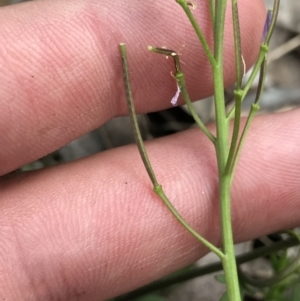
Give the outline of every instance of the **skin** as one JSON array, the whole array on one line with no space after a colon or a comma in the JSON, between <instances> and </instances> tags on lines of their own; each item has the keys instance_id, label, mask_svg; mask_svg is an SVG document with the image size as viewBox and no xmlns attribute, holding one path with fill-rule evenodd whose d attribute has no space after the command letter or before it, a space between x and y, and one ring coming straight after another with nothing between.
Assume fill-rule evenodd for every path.
<instances>
[{"instance_id":1,"label":"skin","mask_svg":"<svg viewBox=\"0 0 300 301\"><path fill-rule=\"evenodd\" d=\"M147 52L147 45L164 46L177 50L185 44L181 51L190 94L194 100L212 94L211 74L207 61L181 9L173 3L159 1L41 0L0 9L0 133L0 172L3 176L0 182L0 297L5 300L104 300L136 288L193 262L207 253L178 223L151 190L151 186L135 146L124 147L102 153L89 158L45 170L15 175L4 175L17 168L53 151L114 117L127 114L118 46L121 41L127 44L134 96L138 112L148 112L168 108L177 87L170 75L173 65L163 57ZM300 148L298 144L300 133L300 110L262 116L255 119L244 148L232 190L232 211L235 241L240 242L282 229L300 225L299 181L300 173ZM175 206L198 231L216 245L221 243L218 216L216 168L213 149L209 141L196 129L146 143L147 149L158 179ZM265 8L260 0L239 0L243 53L247 66L251 65L257 56L265 15ZM229 12L227 20L224 55L225 59L224 73L226 86L234 82L234 64L232 34ZM207 7L200 2L195 13L209 40L210 30Z\"/></svg>"}]
</instances>

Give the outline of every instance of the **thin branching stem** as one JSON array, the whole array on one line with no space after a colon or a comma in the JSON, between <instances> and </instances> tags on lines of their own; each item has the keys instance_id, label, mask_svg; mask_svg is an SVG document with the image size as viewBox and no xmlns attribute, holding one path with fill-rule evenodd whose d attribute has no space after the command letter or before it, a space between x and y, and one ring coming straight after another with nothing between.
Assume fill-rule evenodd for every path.
<instances>
[{"instance_id":1,"label":"thin branching stem","mask_svg":"<svg viewBox=\"0 0 300 301\"><path fill-rule=\"evenodd\" d=\"M261 66L264 62L266 58L268 51L268 47L270 40L275 28L275 26L277 19L279 10L280 0L275 0L274 3L272 13L272 17L269 27L268 25L266 36L262 38L264 38L263 43L260 48L260 51L259 56L254 66L250 76L248 80L243 89L243 93L242 102L252 85L255 79L261 68ZM234 117L235 107L233 107L229 113L227 118L230 120ZM237 0L233 0L231 1L235 1Z\"/></svg>"},{"instance_id":2,"label":"thin branching stem","mask_svg":"<svg viewBox=\"0 0 300 301\"><path fill-rule=\"evenodd\" d=\"M245 87L242 91L241 100L242 101L250 88L259 70L260 73L258 86L254 103L252 104L251 109L249 114L242 134L234 155L230 160L229 172L232 172L232 181L235 168L237 164L238 158L247 133L249 129L254 116L259 109L259 102L263 91L266 73L268 45L274 29L278 14L280 0L275 0L274 2L272 18L270 27L267 30L266 37L264 37L264 42L261 46L261 49L259 57L251 75ZM234 107L228 115L229 120L236 111Z\"/></svg>"},{"instance_id":3,"label":"thin branching stem","mask_svg":"<svg viewBox=\"0 0 300 301\"><path fill-rule=\"evenodd\" d=\"M260 48L260 51L258 59L255 64L252 71L250 76L244 87L242 91L243 94L241 100L243 101L245 97L250 89L257 75L260 71L261 66L265 59L265 57L268 51L268 46L263 44ZM234 117L235 111L235 107L233 107L227 116L227 119L230 120Z\"/></svg>"},{"instance_id":4,"label":"thin branching stem","mask_svg":"<svg viewBox=\"0 0 300 301\"><path fill-rule=\"evenodd\" d=\"M122 63L124 83L127 103L129 112L130 119L131 121L135 139L138 147L139 152L147 172L152 183L154 187L158 187L159 185L151 165L146 151L144 145L141 133L139 127L133 101L132 93L131 89L129 73L127 55L126 46L124 43L120 43L120 48L122 59Z\"/></svg>"},{"instance_id":5,"label":"thin branching stem","mask_svg":"<svg viewBox=\"0 0 300 301\"><path fill-rule=\"evenodd\" d=\"M242 56L241 41L240 30L239 17L237 0L232 0L232 9L233 23L234 41L235 55L236 75L236 90L241 90L242 79L244 74L244 66Z\"/></svg>"},{"instance_id":6,"label":"thin branching stem","mask_svg":"<svg viewBox=\"0 0 300 301\"><path fill-rule=\"evenodd\" d=\"M190 113L194 119L199 128L201 129L211 142L215 145L216 141L215 137L208 129L204 124L201 119L198 115L193 106L188 93L185 82L184 74L181 72L175 72L175 77L177 81L186 104Z\"/></svg>"},{"instance_id":7,"label":"thin branching stem","mask_svg":"<svg viewBox=\"0 0 300 301\"><path fill-rule=\"evenodd\" d=\"M189 111L198 126L211 141L214 145L216 141L216 139L212 133L210 132L201 119L194 108L190 99L186 86L184 75L180 67L180 61L178 53L173 50L162 48L150 46L148 46L148 50L149 50L155 53L162 54L166 56L172 57L174 61L176 73L175 71L175 78L182 94Z\"/></svg>"},{"instance_id":8,"label":"thin branching stem","mask_svg":"<svg viewBox=\"0 0 300 301\"><path fill-rule=\"evenodd\" d=\"M251 109L247 119L246 123L235 152L229 163L228 170L229 173L232 173L232 177L231 181L232 181L234 172L236 167L239 156L248 131L252 122L253 119L256 113L259 109L259 102L263 91L266 73L266 71L267 61L266 56L261 66L260 73L259 81L255 100L251 107ZM238 113L237 111L235 115Z\"/></svg>"},{"instance_id":9,"label":"thin branching stem","mask_svg":"<svg viewBox=\"0 0 300 301\"><path fill-rule=\"evenodd\" d=\"M200 41L206 55L209 61L211 66L215 66L216 64L214 57L208 44L206 39L205 38L203 33L193 15L190 10L189 6L186 0L176 0L177 3L182 7L195 31Z\"/></svg>"},{"instance_id":10,"label":"thin branching stem","mask_svg":"<svg viewBox=\"0 0 300 301\"><path fill-rule=\"evenodd\" d=\"M162 188L162 186L160 186L154 189L154 190L157 194L163 201L164 203L176 218L193 236L205 246L217 255L220 259L224 259L224 254L222 251L212 244L206 239L200 235L190 226L174 207L165 194Z\"/></svg>"},{"instance_id":11,"label":"thin branching stem","mask_svg":"<svg viewBox=\"0 0 300 301\"><path fill-rule=\"evenodd\" d=\"M242 149L242 146L245 140L247 134L250 128L250 126L252 122L255 115L259 109L260 108L258 104L257 103L253 103L251 106L250 112L247 118L246 123L242 132L236 151L230 167L229 173L231 173L231 183L233 179L233 176L237 163L240 153Z\"/></svg>"},{"instance_id":12,"label":"thin branching stem","mask_svg":"<svg viewBox=\"0 0 300 301\"><path fill-rule=\"evenodd\" d=\"M212 28L214 32L215 15L215 2L216 1L212 0L207 1L209 2L209 8L210 16L212 24Z\"/></svg>"},{"instance_id":13,"label":"thin branching stem","mask_svg":"<svg viewBox=\"0 0 300 301\"><path fill-rule=\"evenodd\" d=\"M231 199L230 195L231 185L231 176L225 173L226 164L228 159L229 151L229 124L226 115L224 96L223 63L223 49L225 18L227 2L227 0L215 1L215 14L214 37L214 57L217 65L213 67L214 87L215 108L216 122L216 138L217 140L215 146L218 165L219 187L219 196L221 223L223 246L223 251L227 257L222 262L224 271L227 293L230 301L240 301L241 299L235 256L233 234L231 215Z\"/></svg>"},{"instance_id":14,"label":"thin branching stem","mask_svg":"<svg viewBox=\"0 0 300 301\"><path fill-rule=\"evenodd\" d=\"M189 6L195 7L193 2L185 0L175 0L183 9L190 21L201 43L208 60L212 68L214 83L214 90L216 125L216 137L208 130L194 110L187 91L183 73L180 68L180 62L178 54L172 50L152 47L148 48L152 51L173 57L176 71L175 73L178 89L171 102L176 104L179 93L182 93L188 108L198 125L215 146L218 168L220 209L223 246L222 251L201 236L184 220L166 196L161 186L157 181L148 158L138 126L131 93L127 62L125 45L121 44L121 48L126 96L137 143L143 161L156 192L178 221L196 238L220 257L224 269L228 300L237 301L241 300L234 249L231 215L231 202L230 193L234 172L243 143L253 118L259 107L259 100L263 90L266 68L266 57L268 46L276 21L280 0L275 0L272 19L268 24L268 30L264 35L258 59L248 80L242 89L242 82L244 67L241 46L240 30L237 0L231 0L232 7L235 54L236 60L236 70L237 88L235 92L235 106L227 115L225 111L223 69L223 46L227 0L214 1L208 0L210 13L213 25L214 50L211 50L203 33L192 14ZM249 90L255 78L260 70L260 78L255 101L252 106L240 138L239 139L241 111L242 102ZM231 144L229 138L229 122L235 116Z\"/></svg>"},{"instance_id":15,"label":"thin branching stem","mask_svg":"<svg viewBox=\"0 0 300 301\"><path fill-rule=\"evenodd\" d=\"M278 15L280 3L280 0L275 0L274 3L272 13L272 18L271 23L268 30L267 34L265 38L264 44L269 45L270 40L274 31Z\"/></svg>"},{"instance_id":16,"label":"thin branching stem","mask_svg":"<svg viewBox=\"0 0 300 301\"><path fill-rule=\"evenodd\" d=\"M231 170L232 170L232 166L238 142L239 135L240 129L241 112L242 96L242 90L238 91L234 90L235 98L235 114L234 121L233 130L230 148L228 157L225 169L225 174L230 174Z\"/></svg>"},{"instance_id":17,"label":"thin branching stem","mask_svg":"<svg viewBox=\"0 0 300 301\"><path fill-rule=\"evenodd\" d=\"M260 73L260 75L257 90L256 92L255 103L258 103L260 101L263 91L264 87L267 68L267 59L266 56L261 66Z\"/></svg>"},{"instance_id":18,"label":"thin branching stem","mask_svg":"<svg viewBox=\"0 0 300 301\"><path fill-rule=\"evenodd\" d=\"M154 187L154 190L171 212L176 219L183 225L185 229L189 232L199 241L217 255L221 259L225 258L223 252L203 237L195 230L190 226L174 207L166 196L163 190L161 185L157 181L153 169L148 157L144 144L143 140L141 136L139 126L136 117L131 89L127 57L126 46L124 43L120 43L120 48L122 60L124 83L130 118L132 122L134 133L135 140L145 167L151 180Z\"/></svg>"}]
</instances>

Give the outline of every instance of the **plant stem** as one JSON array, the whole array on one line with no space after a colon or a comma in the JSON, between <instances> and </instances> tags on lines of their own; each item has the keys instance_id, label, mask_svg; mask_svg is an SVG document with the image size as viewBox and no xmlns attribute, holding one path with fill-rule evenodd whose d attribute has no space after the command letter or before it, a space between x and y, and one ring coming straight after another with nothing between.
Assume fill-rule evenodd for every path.
<instances>
[{"instance_id":1,"label":"plant stem","mask_svg":"<svg viewBox=\"0 0 300 301\"><path fill-rule=\"evenodd\" d=\"M239 21L238 7L237 0L232 0L232 11L234 35L235 55L236 75L236 90L241 90L242 79L244 74L244 72L241 46L240 26Z\"/></svg>"},{"instance_id":2,"label":"plant stem","mask_svg":"<svg viewBox=\"0 0 300 301\"><path fill-rule=\"evenodd\" d=\"M212 28L214 32L215 15L215 5L214 0L209 0L209 8L211 21L212 23Z\"/></svg>"},{"instance_id":3,"label":"plant stem","mask_svg":"<svg viewBox=\"0 0 300 301\"><path fill-rule=\"evenodd\" d=\"M201 119L194 108L190 99L186 86L184 75L181 69L180 65L180 61L178 53L173 50L162 48L155 47L151 46L148 46L148 50L152 52L165 55L173 58L176 72L175 73L175 78L182 94L189 111L198 126L211 141L214 145L216 140L214 136L208 129L202 121Z\"/></svg>"},{"instance_id":4,"label":"plant stem","mask_svg":"<svg viewBox=\"0 0 300 301\"><path fill-rule=\"evenodd\" d=\"M197 124L199 127L215 146L216 140L214 136L208 129L204 124L198 115L194 108L192 104L188 93L187 90L185 82L184 75L181 71L179 71L175 73L175 77L178 83L185 102L187 106L189 111Z\"/></svg>"},{"instance_id":5,"label":"plant stem","mask_svg":"<svg viewBox=\"0 0 300 301\"><path fill-rule=\"evenodd\" d=\"M134 291L128 293L124 295L118 297L113 301L123 301L132 300L139 297L152 292L159 290L164 289L175 284L181 283L189 280L198 277L217 272L222 270L222 262L217 262L201 267L193 267L180 273L172 274L158 280L140 288ZM237 263L240 265L264 256L292 247L299 245L299 240L295 237L290 237L286 239L278 242L275 242L267 246L262 247L238 256L236 258Z\"/></svg>"},{"instance_id":6,"label":"plant stem","mask_svg":"<svg viewBox=\"0 0 300 301\"><path fill-rule=\"evenodd\" d=\"M164 192L161 185L160 186L154 189L154 190L158 196L162 199L164 203L179 222L199 241L205 246L217 255L220 259L224 259L224 255L223 252L200 235L189 225L179 213L172 204L167 197Z\"/></svg>"},{"instance_id":7,"label":"plant stem","mask_svg":"<svg viewBox=\"0 0 300 301\"><path fill-rule=\"evenodd\" d=\"M231 187L235 166L244 140L254 115L259 107L258 102L262 92L266 65L266 54L268 50L268 44L273 31L278 12L279 0L275 0L274 13L271 24L260 50L260 55L251 75L243 90L241 89L242 81L242 69L243 63L242 59L237 0L232 0L236 64L237 87L235 108L226 116L224 96L223 69L223 50L224 28L227 0L209 0L209 7L213 25L214 47L213 54L188 5L194 6L192 2L184 0L176 0L182 7L189 19L203 47L212 68L214 81L216 128L216 138L211 134L193 109L186 87L183 74L180 69L180 61L177 53L167 49L153 47L149 50L173 56L176 70L175 76L179 87L173 99L177 100L179 92L181 92L192 115L199 126L213 143L216 151L218 170L220 211L223 245L222 251L201 236L184 220L165 195L161 186L157 181L148 158L138 126L131 92L125 45L120 45L122 54L124 81L129 111L135 133L135 138L144 164L156 192L178 221L196 238L220 257L224 270L228 301L240 301L241 299L235 255L231 214L231 201L230 197ZM241 137L238 142L240 121L241 104L260 68L261 74L259 87L255 103L253 104ZM229 148L229 120L236 114L231 143Z\"/></svg>"},{"instance_id":8,"label":"plant stem","mask_svg":"<svg viewBox=\"0 0 300 301\"><path fill-rule=\"evenodd\" d=\"M257 91L254 103L251 105L251 109L250 111L240 139L234 153L230 153L226 168L226 171L232 175L232 181L236 165L244 142L249 129L253 119L255 115L259 109L259 103L263 90L266 72L266 69L267 61L265 56L263 63L261 64L259 80ZM240 117L241 103L241 98L240 100L236 105L235 118L233 134L233 141L237 142L235 138L235 130L236 124L237 115L238 113ZM239 134L237 133L236 133L237 136ZM232 145L233 147L233 142L232 143L231 147Z\"/></svg>"},{"instance_id":9,"label":"plant stem","mask_svg":"<svg viewBox=\"0 0 300 301\"><path fill-rule=\"evenodd\" d=\"M272 18L271 23L266 36L265 39L264 43L267 45L269 45L270 40L274 31L278 15L280 3L280 0L276 0L274 1L273 10L273 14Z\"/></svg>"},{"instance_id":10,"label":"plant stem","mask_svg":"<svg viewBox=\"0 0 300 301\"><path fill-rule=\"evenodd\" d=\"M226 164L228 159L229 151L229 126L226 115L224 98L223 69L223 48L224 26L227 0L216 1L215 7L214 58L215 56L216 65L213 69L214 79L214 87L215 103L217 138L215 146L216 150L218 164L219 186L220 209L222 233L223 245L223 250L225 254L225 257L222 261L225 277L227 294L230 301L240 301L241 299L238 276L234 250L234 245L232 228L230 196L231 184L231 175L225 173Z\"/></svg>"},{"instance_id":11,"label":"plant stem","mask_svg":"<svg viewBox=\"0 0 300 301\"><path fill-rule=\"evenodd\" d=\"M253 82L261 67L265 62L266 60L266 56L268 52L268 47L272 34L273 34L278 15L280 3L280 0L276 0L274 1L272 17L270 26L267 29L266 37L264 37L264 39L263 43L260 48L260 51L258 59L255 64L252 72L243 90L243 95L242 100L243 100L253 83ZM228 118L229 120L233 118L235 109L234 106L229 113ZM231 1L235 1L237 0L233 0ZM265 25L267 28L268 26Z\"/></svg>"},{"instance_id":12,"label":"plant stem","mask_svg":"<svg viewBox=\"0 0 300 301\"><path fill-rule=\"evenodd\" d=\"M253 103L251 106L251 109L249 114L240 139L233 159L231 164L231 168L230 172L232 176L231 177L231 183L233 179L233 176L237 163L242 147L243 144L245 140L246 136L248 132L253 119L256 113L259 109L260 108L258 104L257 103Z\"/></svg>"},{"instance_id":13,"label":"plant stem","mask_svg":"<svg viewBox=\"0 0 300 301\"><path fill-rule=\"evenodd\" d=\"M232 169L231 169L238 141L239 133L240 129L241 111L242 95L242 91L236 91L235 89L234 93L235 97L235 114L234 121L233 130L229 154L226 165L225 170L225 174L230 173Z\"/></svg>"},{"instance_id":14,"label":"plant stem","mask_svg":"<svg viewBox=\"0 0 300 301\"><path fill-rule=\"evenodd\" d=\"M122 58L123 75L124 79L124 85L126 94L126 98L132 127L134 131L134 135L139 151L141 157L147 172L152 183L154 187L158 187L159 185L156 178L151 165L146 151L144 146L143 141L138 124L133 101L131 89L129 73L127 55L126 46L123 42L120 45L120 50Z\"/></svg>"},{"instance_id":15,"label":"plant stem","mask_svg":"<svg viewBox=\"0 0 300 301\"><path fill-rule=\"evenodd\" d=\"M221 215L222 232L223 244L223 252L225 253L225 257L222 261L225 277L226 287L228 295L230 301L240 301L241 299L237 269L235 257L234 244L233 238L231 217L230 202L231 175L224 175L219 179L220 183L219 185L220 197L220 201L221 209L220 207Z\"/></svg>"},{"instance_id":16,"label":"plant stem","mask_svg":"<svg viewBox=\"0 0 300 301\"><path fill-rule=\"evenodd\" d=\"M135 140L137 145L143 162L145 167L154 187L155 192L161 199L177 220L183 225L186 230L192 234L192 235L220 258L224 258L224 255L222 251L212 244L189 225L174 207L166 196L161 186L156 179L153 169L148 157L144 144L143 140L141 136L139 126L136 117L131 89L127 56L126 46L123 42L120 45L120 50L122 58L123 75L124 79L124 84L129 112L130 117L134 133Z\"/></svg>"},{"instance_id":17,"label":"plant stem","mask_svg":"<svg viewBox=\"0 0 300 301\"><path fill-rule=\"evenodd\" d=\"M265 59L265 57L268 51L268 46L263 44L260 47L260 53L258 59L255 64L253 68L252 72L245 86L242 91L243 93L241 100L243 101L248 92L252 85L256 77L260 70L261 66L263 63ZM228 114L227 119L230 120L234 117L235 112L235 108L234 106Z\"/></svg>"},{"instance_id":18,"label":"plant stem","mask_svg":"<svg viewBox=\"0 0 300 301\"><path fill-rule=\"evenodd\" d=\"M267 34L264 42L261 46L260 54L252 73L244 89L245 90L236 91L235 94L236 103L235 106L228 115L229 120L233 114L235 114L235 118L233 134L232 142L229 157L227 164L226 171L232 174L232 180L234 172L242 146L255 114L259 109L259 102L263 91L266 73L267 61L268 44L270 40L272 34L274 30L275 23L277 18L279 6L279 0L275 0L273 10L273 15L270 27L267 32ZM240 107L241 103L251 86L258 72L260 72L259 80L255 99L254 103L253 103L238 145L235 151L232 149L233 143L236 143L235 139L238 133L235 133L236 131L237 114L240 115ZM237 102L237 97L239 97L239 102Z\"/></svg>"},{"instance_id":19,"label":"plant stem","mask_svg":"<svg viewBox=\"0 0 300 301\"><path fill-rule=\"evenodd\" d=\"M199 39L201 43L205 53L209 61L211 66L215 66L215 61L210 48L199 26L192 13L191 12L186 0L176 0L177 3L182 7L185 12Z\"/></svg>"}]
</instances>

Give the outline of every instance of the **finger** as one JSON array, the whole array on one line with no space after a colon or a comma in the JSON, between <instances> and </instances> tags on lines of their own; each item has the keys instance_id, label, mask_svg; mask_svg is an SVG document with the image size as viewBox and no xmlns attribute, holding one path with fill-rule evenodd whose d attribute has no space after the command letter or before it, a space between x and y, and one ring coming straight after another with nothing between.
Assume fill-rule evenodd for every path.
<instances>
[{"instance_id":1,"label":"finger","mask_svg":"<svg viewBox=\"0 0 300 301\"><path fill-rule=\"evenodd\" d=\"M38 300L78 300L103 300L135 288L191 263L207 252L176 220L153 192L135 146L129 146L106 152L90 158L42 171L8 177L2 180L0 187L0 215L1 227L0 246L1 252L0 295L12 300L27 300L30 296ZM295 144L300 134L299 110L287 113L260 117L254 122L238 168L232 194L233 224L236 243L285 228L299 226L300 214L299 196L300 148ZM205 237L215 244L220 244L220 227L218 215L217 185L215 155L210 143L197 129L147 143L147 149L155 171L169 198L185 219Z\"/></svg>"},{"instance_id":2,"label":"finger","mask_svg":"<svg viewBox=\"0 0 300 301\"><path fill-rule=\"evenodd\" d=\"M137 0L127 2L96 0L60 1L34 1L0 9L0 37L3 42L0 46L0 96L1 117L0 122L0 174L4 174L55 150L85 133L99 126L112 117L127 114L122 76L121 61L118 46L120 42L125 42L128 46L133 92L138 112L145 112L157 110L170 106L170 101L176 90L174 78L170 74L174 67L172 62L159 55L147 52L147 45L165 46L179 50L184 45L182 58L190 92L193 99L198 99L212 93L212 79L209 65L201 47L186 17L180 7L173 2L151 1L141 2ZM262 1L258 0L253 1L239 0L243 53L248 68L257 56L264 19L264 9ZM234 56L232 32L229 8L226 24L224 51L225 63L224 70L226 86L234 81ZM210 21L208 17L208 8L201 2L194 12L210 43ZM253 15L257 16L257 22L253 22Z\"/></svg>"}]
</instances>

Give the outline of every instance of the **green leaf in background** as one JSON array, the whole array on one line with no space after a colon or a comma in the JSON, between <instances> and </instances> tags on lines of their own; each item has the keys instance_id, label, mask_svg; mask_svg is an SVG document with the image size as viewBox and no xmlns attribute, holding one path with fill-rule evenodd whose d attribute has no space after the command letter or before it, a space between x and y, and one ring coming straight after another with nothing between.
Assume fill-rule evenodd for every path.
<instances>
[{"instance_id":1,"label":"green leaf in background","mask_svg":"<svg viewBox=\"0 0 300 301\"><path fill-rule=\"evenodd\" d=\"M221 283L224 283L225 285L225 275L223 274L219 274L214 276L215 280Z\"/></svg>"}]
</instances>

